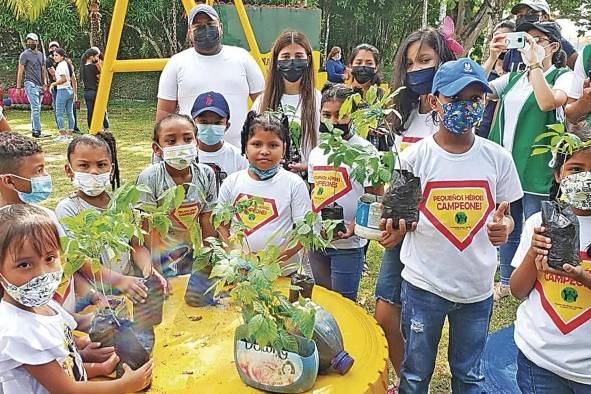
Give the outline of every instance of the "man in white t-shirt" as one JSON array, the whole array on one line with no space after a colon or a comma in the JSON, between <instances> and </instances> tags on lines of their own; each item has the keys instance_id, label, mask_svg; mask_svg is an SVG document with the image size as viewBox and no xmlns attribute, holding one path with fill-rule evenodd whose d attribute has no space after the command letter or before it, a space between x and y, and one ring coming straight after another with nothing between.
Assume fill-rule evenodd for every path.
<instances>
[{"instance_id":1,"label":"man in white t-shirt","mask_svg":"<svg viewBox=\"0 0 591 394\"><path fill-rule=\"evenodd\" d=\"M568 94L569 98L568 104L565 108L565 113L569 122L576 123L586 118L591 112L591 80L589 79L591 70L591 43L583 48L575 63L574 74Z\"/></svg>"},{"instance_id":2,"label":"man in white t-shirt","mask_svg":"<svg viewBox=\"0 0 591 394\"><path fill-rule=\"evenodd\" d=\"M194 47L185 50L171 57L161 75L159 83L156 122L175 111L178 105L179 113L189 115L194 102L199 94L209 91L220 92L228 102L234 119L223 139L239 148L240 144L240 132L248 110L248 98L254 101L264 88L264 76L255 61L245 49L221 44L223 27L214 8L205 4L199 4L192 9L188 15L189 35Z\"/></svg>"}]
</instances>

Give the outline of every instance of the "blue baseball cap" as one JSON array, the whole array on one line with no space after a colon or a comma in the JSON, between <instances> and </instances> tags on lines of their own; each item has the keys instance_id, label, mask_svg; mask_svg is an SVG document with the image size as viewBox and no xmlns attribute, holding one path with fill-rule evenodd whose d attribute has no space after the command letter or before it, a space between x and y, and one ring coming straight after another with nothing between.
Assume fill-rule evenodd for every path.
<instances>
[{"instance_id":1,"label":"blue baseball cap","mask_svg":"<svg viewBox=\"0 0 591 394\"><path fill-rule=\"evenodd\" d=\"M209 111L213 112L220 116L220 117L230 119L230 113L229 106L226 100L222 94L215 92L211 91L209 92L203 93L198 96L195 101L192 108L191 113L192 118L195 118L204 112Z\"/></svg>"},{"instance_id":2,"label":"blue baseball cap","mask_svg":"<svg viewBox=\"0 0 591 394\"><path fill-rule=\"evenodd\" d=\"M470 84L479 84L486 93L493 93L489 87L485 70L480 65L469 58L460 58L460 59L443 63L436 72L433 82L432 89L433 94L441 93L443 95L449 97L455 96Z\"/></svg>"}]
</instances>

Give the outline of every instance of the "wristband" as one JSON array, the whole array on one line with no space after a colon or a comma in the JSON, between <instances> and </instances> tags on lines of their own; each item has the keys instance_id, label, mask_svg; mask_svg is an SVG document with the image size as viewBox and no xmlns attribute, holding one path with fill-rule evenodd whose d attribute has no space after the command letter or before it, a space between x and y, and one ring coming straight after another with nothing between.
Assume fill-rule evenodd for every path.
<instances>
[{"instance_id":1,"label":"wristband","mask_svg":"<svg viewBox=\"0 0 591 394\"><path fill-rule=\"evenodd\" d=\"M542 69L542 65L539 63L534 63L529 66L529 70L531 71L535 69Z\"/></svg>"}]
</instances>

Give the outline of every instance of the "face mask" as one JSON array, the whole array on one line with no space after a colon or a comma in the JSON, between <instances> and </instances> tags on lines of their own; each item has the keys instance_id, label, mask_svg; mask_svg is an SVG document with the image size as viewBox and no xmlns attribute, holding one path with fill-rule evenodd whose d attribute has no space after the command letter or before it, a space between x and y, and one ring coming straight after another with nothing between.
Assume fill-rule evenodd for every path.
<instances>
[{"instance_id":1,"label":"face mask","mask_svg":"<svg viewBox=\"0 0 591 394\"><path fill-rule=\"evenodd\" d=\"M290 82L295 82L301 79L308 66L308 59L290 59L286 60L277 60L277 69L281 74L283 78Z\"/></svg>"},{"instance_id":2,"label":"face mask","mask_svg":"<svg viewBox=\"0 0 591 394\"><path fill-rule=\"evenodd\" d=\"M110 184L110 180L111 176L110 172L96 175L87 173L78 172L74 172L73 186L77 188L81 191L88 196L95 197L103 193L107 188Z\"/></svg>"},{"instance_id":3,"label":"face mask","mask_svg":"<svg viewBox=\"0 0 591 394\"><path fill-rule=\"evenodd\" d=\"M376 73L376 69L372 67L362 66L353 66L351 71L354 79L359 83L364 84L372 80Z\"/></svg>"},{"instance_id":4,"label":"face mask","mask_svg":"<svg viewBox=\"0 0 591 394\"><path fill-rule=\"evenodd\" d=\"M521 17L519 17L516 21L516 25L517 29L522 23L532 23L539 22L540 16L535 14L531 15L525 15Z\"/></svg>"},{"instance_id":5,"label":"face mask","mask_svg":"<svg viewBox=\"0 0 591 394\"><path fill-rule=\"evenodd\" d=\"M267 170L263 170L259 169L252 164L250 164L249 169L253 171L253 172L259 179L263 181L271 178L276 175L280 168L279 164L275 165Z\"/></svg>"},{"instance_id":6,"label":"face mask","mask_svg":"<svg viewBox=\"0 0 591 394\"><path fill-rule=\"evenodd\" d=\"M186 169L197 156L197 148L195 144L186 144L184 145L174 146L161 148L163 152L162 156L165 163L174 168L178 170L182 170Z\"/></svg>"},{"instance_id":7,"label":"face mask","mask_svg":"<svg viewBox=\"0 0 591 394\"><path fill-rule=\"evenodd\" d=\"M37 203L46 200L50 195L52 191L52 182L51 175L34 177L30 179L21 177L16 175L10 175L24 180L27 180L31 182L31 193L22 192L17 190L18 198L24 203Z\"/></svg>"},{"instance_id":8,"label":"face mask","mask_svg":"<svg viewBox=\"0 0 591 394\"><path fill-rule=\"evenodd\" d=\"M217 26L205 26L193 29L193 39L194 47L198 52L202 50L209 51L219 46L221 41L219 27Z\"/></svg>"},{"instance_id":9,"label":"face mask","mask_svg":"<svg viewBox=\"0 0 591 394\"><path fill-rule=\"evenodd\" d=\"M436 71L436 67L428 68L416 71L408 72L406 76L406 85L410 90L419 95L424 95L430 93L432 88L432 84Z\"/></svg>"},{"instance_id":10,"label":"face mask","mask_svg":"<svg viewBox=\"0 0 591 394\"><path fill-rule=\"evenodd\" d=\"M26 44L29 49L34 50L37 48L37 44L33 43L29 43L31 44Z\"/></svg>"},{"instance_id":11,"label":"face mask","mask_svg":"<svg viewBox=\"0 0 591 394\"><path fill-rule=\"evenodd\" d=\"M333 124L333 127L342 131L343 135L347 135L349 133L350 129L350 124L348 123L346 124ZM329 133L331 132L323 121L320 124L319 131L322 133Z\"/></svg>"},{"instance_id":12,"label":"face mask","mask_svg":"<svg viewBox=\"0 0 591 394\"><path fill-rule=\"evenodd\" d=\"M586 171L566 176L561 180L560 187L562 195L566 198L567 202L575 208L583 210L591 210L591 172Z\"/></svg>"},{"instance_id":13,"label":"face mask","mask_svg":"<svg viewBox=\"0 0 591 394\"><path fill-rule=\"evenodd\" d=\"M215 145L220 142L223 138L226 129L226 125L217 125L201 124L197 124L198 134L198 139L205 144L211 146Z\"/></svg>"},{"instance_id":14,"label":"face mask","mask_svg":"<svg viewBox=\"0 0 591 394\"><path fill-rule=\"evenodd\" d=\"M547 57L545 51L546 45L545 47L538 45L536 45L536 63L542 63L545 58ZM529 62L526 57L522 55L522 60L525 65L528 66L530 65ZM528 51L530 46L527 42L526 45L524 49L524 51ZM550 56L552 55L547 55Z\"/></svg>"},{"instance_id":15,"label":"face mask","mask_svg":"<svg viewBox=\"0 0 591 394\"><path fill-rule=\"evenodd\" d=\"M471 130L480 123L483 117L485 107L483 102L475 102L471 100L461 100L444 104L443 105L440 101L443 111L442 121L445 128L451 133L455 135L463 135Z\"/></svg>"},{"instance_id":16,"label":"face mask","mask_svg":"<svg viewBox=\"0 0 591 394\"><path fill-rule=\"evenodd\" d=\"M63 269L58 271L44 274L36 277L21 286L16 286L11 284L3 277L3 286L6 292L16 301L24 306L33 308L45 305L51 300L55 292L59 286L63 275Z\"/></svg>"}]
</instances>

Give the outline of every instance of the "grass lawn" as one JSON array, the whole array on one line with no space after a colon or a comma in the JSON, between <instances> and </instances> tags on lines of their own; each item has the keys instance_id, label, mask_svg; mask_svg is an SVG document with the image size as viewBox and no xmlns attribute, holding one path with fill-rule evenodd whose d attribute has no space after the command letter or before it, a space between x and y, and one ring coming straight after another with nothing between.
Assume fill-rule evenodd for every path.
<instances>
[{"instance_id":1,"label":"grass lawn","mask_svg":"<svg viewBox=\"0 0 591 394\"><path fill-rule=\"evenodd\" d=\"M134 181L139 172L149 164L151 155L151 137L155 112L155 103L121 100L110 102L109 111L112 131L115 135L118 145L118 153L122 182ZM44 151L49 173L53 176L54 191L51 197L46 203L47 207L53 208L58 200L74 190L70 181L66 178L63 167L66 162L66 145L49 139L41 141ZM372 315L374 311L375 301L373 296L383 250L378 244L372 243L368 255L368 263L370 267L370 275L362 279L358 302ZM441 343L436 367L431 386L431 393L450 393L450 375L447 363L447 330L445 330ZM495 305L490 331L495 331L513 323L518 302L510 297L506 297ZM30 115L29 111L9 110L5 113L13 130L30 136ZM42 125L45 132L57 133L52 112L42 111ZM79 111L78 118L81 129L86 131L86 111Z\"/></svg>"}]
</instances>

